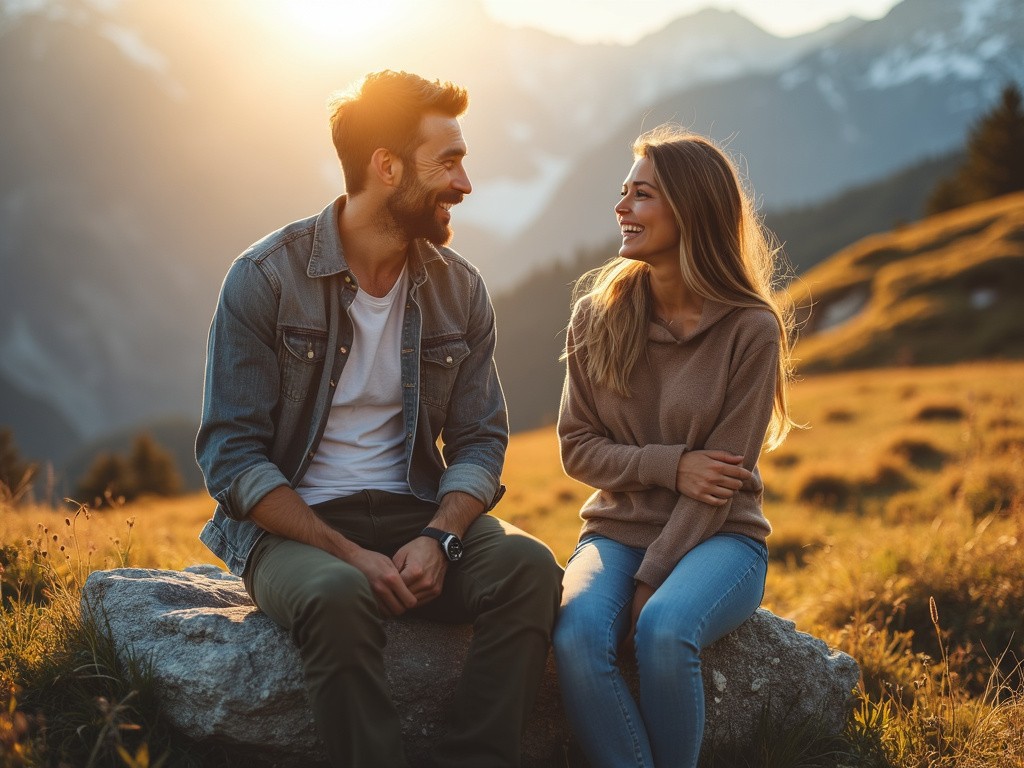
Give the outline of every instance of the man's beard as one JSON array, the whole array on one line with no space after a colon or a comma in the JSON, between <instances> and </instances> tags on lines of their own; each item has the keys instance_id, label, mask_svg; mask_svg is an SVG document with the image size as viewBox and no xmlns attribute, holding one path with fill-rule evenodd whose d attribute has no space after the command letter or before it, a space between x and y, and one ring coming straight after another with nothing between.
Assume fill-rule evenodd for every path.
<instances>
[{"instance_id":1,"label":"man's beard","mask_svg":"<svg viewBox=\"0 0 1024 768\"><path fill-rule=\"evenodd\" d=\"M421 237L436 245L442 246L450 242L453 233L449 226L437 219L436 208L440 202L460 202L463 196L458 193L434 196L417 178L410 174L401 181L397 190L386 202L386 207L394 227L403 238L410 241Z\"/></svg>"}]
</instances>

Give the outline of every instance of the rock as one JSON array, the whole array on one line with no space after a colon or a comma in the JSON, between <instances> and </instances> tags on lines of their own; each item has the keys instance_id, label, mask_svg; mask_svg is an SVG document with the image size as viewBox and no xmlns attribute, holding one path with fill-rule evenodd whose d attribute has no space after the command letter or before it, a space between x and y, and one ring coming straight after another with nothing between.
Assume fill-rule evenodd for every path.
<instances>
[{"instance_id":1,"label":"rock","mask_svg":"<svg viewBox=\"0 0 1024 768\"><path fill-rule=\"evenodd\" d=\"M177 729L194 740L214 740L260 756L264 761L283 766L306 765L323 757L303 685L299 657L287 634L253 606L239 579L211 564L180 572L125 568L91 573L82 592L83 608L109 629L119 655L151 659L166 716ZM767 711L772 730L795 726L809 719L816 719L823 733L837 734L844 726L859 673L856 662L846 654L830 651L823 641L795 630L795 625L760 608L747 623L703 652L707 720L704 746L748 744ZM386 621L385 661L390 685L402 722L403 735L412 765L421 765L444 725L444 712L469 645L471 628L405 618ZM561 765L569 731L560 704L554 667L550 659L538 701L524 737L524 767Z\"/></svg>"}]
</instances>

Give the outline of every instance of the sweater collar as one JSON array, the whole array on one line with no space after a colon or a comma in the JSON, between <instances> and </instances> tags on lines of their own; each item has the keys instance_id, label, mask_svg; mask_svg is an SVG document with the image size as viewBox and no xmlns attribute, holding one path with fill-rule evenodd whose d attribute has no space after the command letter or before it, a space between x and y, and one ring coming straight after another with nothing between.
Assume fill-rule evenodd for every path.
<instances>
[{"instance_id":1,"label":"sweater collar","mask_svg":"<svg viewBox=\"0 0 1024 768\"><path fill-rule=\"evenodd\" d=\"M689 335L681 337L676 335L666 326L651 319L648 329L648 339L653 342L678 344L687 343L700 336L719 321L734 311L737 307L710 299L705 298L703 307L698 325Z\"/></svg>"}]
</instances>

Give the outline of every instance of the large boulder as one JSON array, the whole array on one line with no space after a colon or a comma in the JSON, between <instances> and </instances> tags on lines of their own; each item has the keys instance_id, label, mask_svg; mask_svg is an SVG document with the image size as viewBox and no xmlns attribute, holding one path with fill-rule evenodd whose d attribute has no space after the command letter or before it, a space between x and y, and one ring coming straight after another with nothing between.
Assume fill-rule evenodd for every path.
<instances>
[{"instance_id":1,"label":"large boulder","mask_svg":"<svg viewBox=\"0 0 1024 768\"><path fill-rule=\"evenodd\" d=\"M83 609L110 632L119 655L151 660L166 716L184 734L196 740L214 740L261 757L275 766L308 765L323 758L303 685L299 656L285 632L255 608L238 578L209 564L181 572L126 568L91 573L83 589ZM791 728L812 720L824 735L838 733L844 725L860 670L851 656L830 650L823 641L795 630L794 624L761 609L737 630L705 650L703 659L707 720L704 746L724 747L748 744L756 732L764 732L764 716L772 730ZM470 642L470 625L447 625L404 618L386 621L385 660L389 683L400 715L407 752L414 767L423 764L430 747L444 727L444 713ZM561 709L554 666L549 662L538 701L524 737L524 767L563 765L569 730Z\"/></svg>"}]
</instances>

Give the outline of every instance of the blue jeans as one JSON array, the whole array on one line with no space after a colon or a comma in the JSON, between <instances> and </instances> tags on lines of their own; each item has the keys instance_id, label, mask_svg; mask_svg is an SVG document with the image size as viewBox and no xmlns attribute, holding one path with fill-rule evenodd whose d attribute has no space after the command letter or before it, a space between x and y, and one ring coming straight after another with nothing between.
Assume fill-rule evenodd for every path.
<instances>
[{"instance_id":1,"label":"blue jeans","mask_svg":"<svg viewBox=\"0 0 1024 768\"><path fill-rule=\"evenodd\" d=\"M700 650L737 628L754 613L763 596L767 567L766 545L741 535L717 534L688 552L643 608L638 621L635 642L640 698L637 704L617 665L618 650L629 629L635 574L645 552L594 534L583 539L570 559L564 575L562 604L553 639L560 686L569 723L592 768L683 768L697 765L704 729L704 702Z\"/></svg>"}]
</instances>

